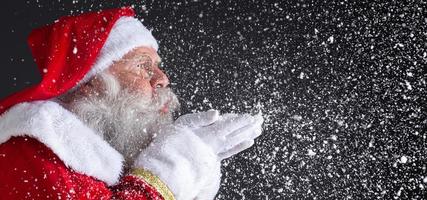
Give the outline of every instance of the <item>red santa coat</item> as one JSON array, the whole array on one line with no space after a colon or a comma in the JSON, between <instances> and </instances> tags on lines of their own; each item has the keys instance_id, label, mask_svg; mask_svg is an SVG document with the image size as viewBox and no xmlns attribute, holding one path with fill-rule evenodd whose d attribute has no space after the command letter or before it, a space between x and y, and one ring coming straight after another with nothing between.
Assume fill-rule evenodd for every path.
<instances>
[{"instance_id":1,"label":"red santa coat","mask_svg":"<svg viewBox=\"0 0 427 200\"><path fill-rule=\"evenodd\" d=\"M93 131L85 125L73 114L54 102L50 101L38 101L18 104L10 109L0 117L0 199L143 199L164 199L158 190L141 177L132 175L121 176L123 156L113 148Z\"/></svg>"}]
</instances>

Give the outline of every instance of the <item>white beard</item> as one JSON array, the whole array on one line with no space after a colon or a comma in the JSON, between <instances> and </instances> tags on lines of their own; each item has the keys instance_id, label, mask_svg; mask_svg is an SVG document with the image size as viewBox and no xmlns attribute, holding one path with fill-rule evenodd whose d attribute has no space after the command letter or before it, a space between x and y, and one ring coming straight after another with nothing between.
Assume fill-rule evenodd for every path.
<instances>
[{"instance_id":1,"label":"white beard","mask_svg":"<svg viewBox=\"0 0 427 200\"><path fill-rule=\"evenodd\" d=\"M122 88L114 76L107 72L103 72L96 77L102 82L105 93L101 94L82 95L78 91L64 96L64 106L74 113L90 127L97 131L97 133L114 147L118 151L125 157L125 169L130 167L136 157L151 141L160 127L173 122L172 115L179 107L179 103L175 94L168 88L159 88L155 97L149 98L130 92ZM169 113L159 112L166 102L169 102Z\"/></svg>"}]
</instances>

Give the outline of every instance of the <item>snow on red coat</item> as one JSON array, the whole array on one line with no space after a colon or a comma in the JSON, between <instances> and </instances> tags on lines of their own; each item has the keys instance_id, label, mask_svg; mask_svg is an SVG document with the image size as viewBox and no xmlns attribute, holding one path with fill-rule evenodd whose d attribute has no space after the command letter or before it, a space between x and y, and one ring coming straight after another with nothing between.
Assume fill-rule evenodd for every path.
<instances>
[{"instance_id":1,"label":"snow on red coat","mask_svg":"<svg viewBox=\"0 0 427 200\"><path fill-rule=\"evenodd\" d=\"M0 117L0 199L143 199L163 199L158 190L149 184L141 177L130 175L122 176L122 156L91 129L86 126L73 114L55 102L49 101L38 101L18 104L10 109Z\"/></svg>"}]
</instances>

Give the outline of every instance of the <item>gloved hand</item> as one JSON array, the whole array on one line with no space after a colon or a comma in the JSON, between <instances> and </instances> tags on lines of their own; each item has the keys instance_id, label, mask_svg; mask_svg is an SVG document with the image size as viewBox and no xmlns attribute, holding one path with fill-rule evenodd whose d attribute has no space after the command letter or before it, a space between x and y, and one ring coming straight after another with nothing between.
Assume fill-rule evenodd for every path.
<instances>
[{"instance_id":1,"label":"gloved hand","mask_svg":"<svg viewBox=\"0 0 427 200\"><path fill-rule=\"evenodd\" d=\"M212 178L218 177L220 166L220 162L217 156L210 147L188 128L184 127L170 125L161 129L150 145L142 151L135 161L134 168L141 168L149 171L160 178L160 180L164 182L174 195L176 200L191 200L196 198L199 193Z\"/></svg>"},{"instance_id":2,"label":"gloved hand","mask_svg":"<svg viewBox=\"0 0 427 200\"><path fill-rule=\"evenodd\" d=\"M134 165L135 168L143 168L158 176L169 188L174 194L176 199L181 200L193 199L202 200L213 199L219 189L221 177L220 168L220 160L229 157L251 146L255 138L261 134L261 125L263 121L261 116L226 114L220 117L218 111L208 111L194 114L189 114L182 116L175 122L175 126L171 125L160 130L158 135L146 149L137 158Z\"/></svg>"},{"instance_id":3,"label":"gloved hand","mask_svg":"<svg viewBox=\"0 0 427 200\"><path fill-rule=\"evenodd\" d=\"M212 110L210 111L184 115L179 118L175 121L175 125L189 128L214 150L221 160L236 154L248 148L253 145L254 139L260 135L262 130L261 126L263 122L263 119L261 115L253 116L247 115L227 114L220 116L218 110ZM213 174L206 175L207 181L195 198L197 200L206 200L213 199L219 190L221 178L220 167L220 160L219 162L218 169L213 171Z\"/></svg>"},{"instance_id":4,"label":"gloved hand","mask_svg":"<svg viewBox=\"0 0 427 200\"><path fill-rule=\"evenodd\" d=\"M211 147L221 160L236 154L252 146L255 138L259 136L262 132L262 127L263 119L261 115L252 116L248 114L225 114L220 116L218 110L211 110L209 111L184 115L180 117L175 121L175 125L189 128L207 144Z\"/></svg>"}]
</instances>

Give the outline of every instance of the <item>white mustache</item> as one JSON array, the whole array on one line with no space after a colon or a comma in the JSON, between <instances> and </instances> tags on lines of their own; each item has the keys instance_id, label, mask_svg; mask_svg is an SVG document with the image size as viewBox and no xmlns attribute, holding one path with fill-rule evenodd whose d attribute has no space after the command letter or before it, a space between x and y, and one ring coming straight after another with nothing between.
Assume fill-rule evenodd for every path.
<instances>
[{"instance_id":1,"label":"white mustache","mask_svg":"<svg viewBox=\"0 0 427 200\"><path fill-rule=\"evenodd\" d=\"M179 102L177 97L172 91L170 88L158 88L156 91L156 93L153 98L152 102L152 106L157 110L161 109L166 103L170 109L168 110L175 111L179 108Z\"/></svg>"}]
</instances>

